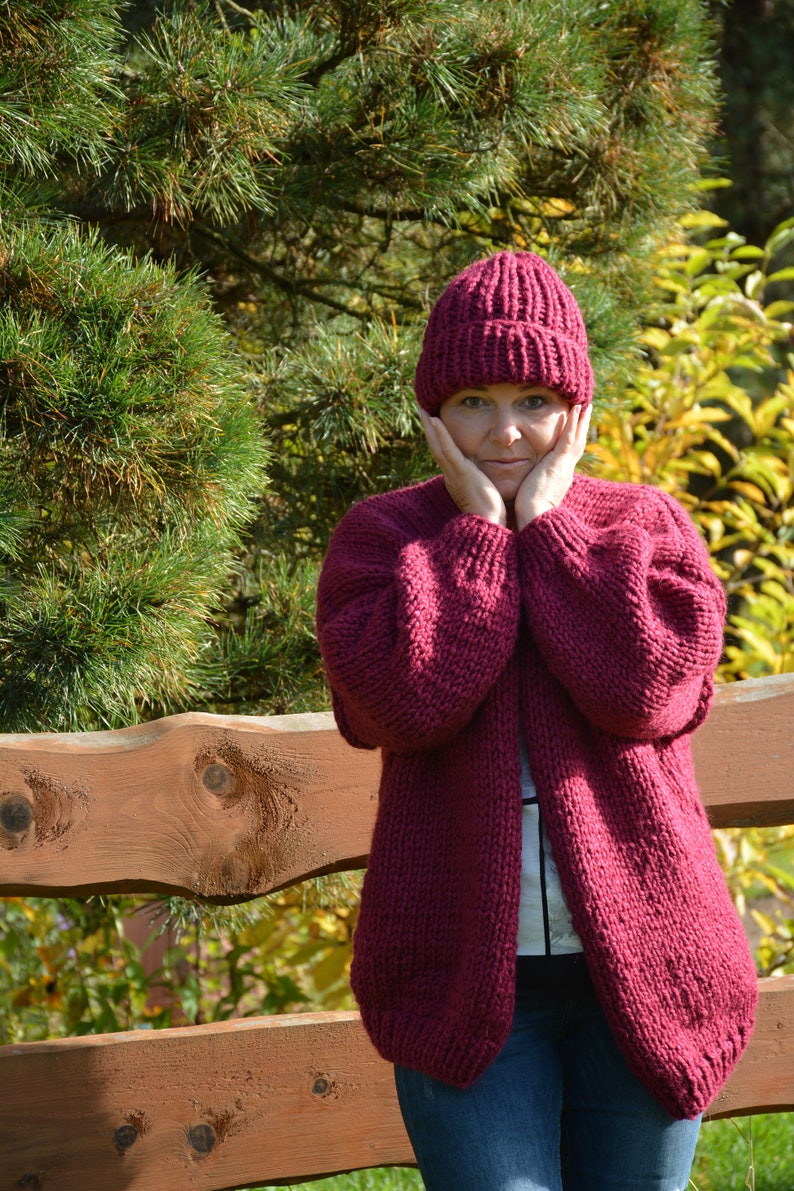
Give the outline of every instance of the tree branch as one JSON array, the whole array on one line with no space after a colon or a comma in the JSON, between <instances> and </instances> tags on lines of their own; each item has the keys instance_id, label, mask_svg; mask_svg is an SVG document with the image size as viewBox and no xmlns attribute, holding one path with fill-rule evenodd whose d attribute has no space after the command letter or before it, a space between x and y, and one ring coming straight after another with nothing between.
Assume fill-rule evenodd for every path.
<instances>
[{"instance_id":1,"label":"tree branch","mask_svg":"<svg viewBox=\"0 0 794 1191\"><path fill-rule=\"evenodd\" d=\"M232 0L222 0L220 1L234 12L249 19L255 25L257 21L257 14L245 8Z\"/></svg>"},{"instance_id":2,"label":"tree branch","mask_svg":"<svg viewBox=\"0 0 794 1191\"><path fill-rule=\"evenodd\" d=\"M191 229L224 248L229 254L242 263L253 272L263 277L290 296L300 296L327 306L339 312L362 321L367 321L370 317L370 313L353 309L338 301L320 292L307 284L292 280L278 273L268 265L247 253L213 229L194 222Z\"/></svg>"}]
</instances>

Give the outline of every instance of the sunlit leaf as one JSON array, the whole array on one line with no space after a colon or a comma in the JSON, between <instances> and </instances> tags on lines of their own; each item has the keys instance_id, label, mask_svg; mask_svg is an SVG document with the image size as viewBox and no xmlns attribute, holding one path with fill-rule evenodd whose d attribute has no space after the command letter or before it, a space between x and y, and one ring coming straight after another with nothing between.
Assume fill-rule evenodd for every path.
<instances>
[{"instance_id":1,"label":"sunlit leaf","mask_svg":"<svg viewBox=\"0 0 794 1191\"><path fill-rule=\"evenodd\" d=\"M711 228L722 227L729 227L728 221L711 212L703 210L685 213L679 220L680 225L687 229L700 231Z\"/></svg>"}]
</instances>

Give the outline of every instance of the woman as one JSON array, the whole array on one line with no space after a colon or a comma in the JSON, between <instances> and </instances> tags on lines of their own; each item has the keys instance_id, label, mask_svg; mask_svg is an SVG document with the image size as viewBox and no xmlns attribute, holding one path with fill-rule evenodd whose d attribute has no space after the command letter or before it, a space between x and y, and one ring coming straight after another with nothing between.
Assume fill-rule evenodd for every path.
<instances>
[{"instance_id":1,"label":"woman","mask_svg":"<svg viewBox=\"0 0 794 1191\"><path fill-rule=\"evenodd\" d=\"M593 381L583 320L575 299L550 266L535 254L503 252L472 265L450 283L431 313L414 382L425 431L440 477L363 501L344 517L331 540L318 593L318 633L340 731L353 746L383 750L380 802L354 945L352 981L366 1028L382 1055L393 1062L402 1113L429 1191L684 1191L702 1113L720 1089L751 1036L756 996L755 974L745 937L723 882L693 777L689 738L708 713L722 641L724 596L689 518L670 497L654 489L587 478L574 472L585 446Z\"/></svg>"}]
</instances>

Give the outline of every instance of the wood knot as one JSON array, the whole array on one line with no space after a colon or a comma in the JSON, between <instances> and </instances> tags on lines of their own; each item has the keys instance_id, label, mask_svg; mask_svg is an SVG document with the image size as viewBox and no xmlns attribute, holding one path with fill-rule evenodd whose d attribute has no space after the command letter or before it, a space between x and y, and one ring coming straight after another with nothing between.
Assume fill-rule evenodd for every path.
<instances>
[{"instance_id":1,"label":"wood knot","mask_svg":"<svg viewBox=\"0 0 794 1191\"><path fill-rule=\"evenodd\" d=\"M233 792L234 784L234 777L230 770L223 764L216 762L207 765L202 774L201 779L203 784L207 790L216 795L222 797L227 796Z\"/></svg>"},{"instance_id":2,"label":"wood knot","mask_svg":"<svg viewBox=\"0 0 794 1191\"><path fill-rule=\"evenodd\" d=\"M36 843L50 845L61 841L74 827L86 818L89 800L86 790L77 784L67 785L52 776L26 766L23 771L31 797L20 795L15 796L29 803L31 817L35 822ZM16 813L26 814L25 808Z\"/></svg>"},{"instance_id":3,"label":"wood knot","mask_svg":"<svg viewBox=\"0 0 794 1191\"><path fill-rule=\"evenodd\" d=\"M194 758L193 779L205 813L221 812L225 841L224 856L219 857L216 849L209 850L193 888L198 895L209 900L228 901L256 895L272 884L282 862L282 851L286 848L288 831L297 816L298 796L303 780L314 771L280 755L275 749L246 752L218 734L217 739L210 738ZM212 794L215 806L208 806L204 792Z\"/></svg>"},{"instance_id":4,"label":"wood knot","mask_svg":"<svg viewBox=\"0 0 794 1191\"><path fill-rule=\"evenodd\" d=\"M21 1189L21 1191L42 1191L42 1184L39 1176L33 1173L27 1173L16 1182L15 1187Z\"/></svg>"},{"instance_id":5,"label":"wood knot","mask_svg":"<svg viewBox=\"0 0 794 1191\"><path fill-rule=\"evenodd\" d=\"M124 1151L128 1149L134 1144L138 1137L138 1130L133 1124L126 1124L117 1128L114 1132L114 1142L119 1150Z\"/></svg>"},{"instance_id":6,"label":"wood knot","mask_svg":"<svg viewBox=\"0 0 794 1191\"><path fill-rule=\"evenodd\" d=\"M327 1098L336 1099L338 1095L338 1086L334 1080L326 1074L322 1074L315 1077L313 1082L311 1091L313 1096L319 1099L325 1099Z\"/></svg>"},{"instance_id":7,"label":"wood knot","mask_svg":"<svg viewBox=\"0 0 794 1191\"><path fill-rule=\"evenodd\" d=\"M34 821L35 817L34 809L30 801L24 795L13 793L0 796L0 827L5 835L12 837L12 843L19 843L24 835L28 832Z\"/></svg>"},{"instance_id":8,"label":"wood knot","mask_svg":"<svg viewBox=\"0 0 794 1191\"><path fill-rule=\"evenodd\" d=\"M207 1124L200 1124L189 1128L187 1135L189 1143L194 1150L199 1154L208 1154L216 1144L216 1137L215 1132L211 1125Z\"/></svg>"},{"instance_id":9,"label":"wood knot","mask_svg":"<svg viewBox=\"0 0 794 1191\"><path fill-rule=\"evenodd\" d=\"M237 893L246 892L251 889L253 884L250 868L244 857L236 854L231 854L225 857L219 867L218 876L223 889Z\"/></svg>"}]
</instances>

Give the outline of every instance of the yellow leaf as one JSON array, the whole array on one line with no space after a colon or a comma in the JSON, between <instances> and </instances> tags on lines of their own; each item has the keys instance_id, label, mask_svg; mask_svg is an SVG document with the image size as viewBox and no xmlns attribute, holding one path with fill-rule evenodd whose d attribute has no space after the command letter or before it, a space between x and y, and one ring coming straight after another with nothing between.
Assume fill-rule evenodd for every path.
<instances>
[{"instance_id":1,"label":"yellow leaf","mask_svg":"<svg viewBox=\"0 0 794 1191\"><path fill-rule=\"evenodd\" d=\"M331 949L328 955L312 969L312 978L317 991L324 991L345 975L346 966L350 957L350 946L338 946Z\"/></svg>"},{"instance_id":2,"label":"yellow leaf","mask_svg":"<svg viewBox=\"0 0 794 1191\"><path fill-rule=\"evenodd\" d=\"M541 213L551 217L561 217L572 214L576 209L572 203L566 200L559 198L552 198L543 202L541 206Z\"/></svg>"},{"instance_id":3,"label":"yellow leaf","mask_svg":"<svg viewBox=\"0 0 794 1191\"><path fill-rule=\"evenodd\" d=\"M645 330L640 338L642 342L658 351L663 351L668 344L670 339L669 333L662 328L652 327Z\"/></svg>"},{"instance_id":4,"label":"yellow leaf","mask_svg":"<svg viewBox=\"0 0 794 1191\"><path fill-rule=\"evenodd\" d=\"M707 229L725 227L729 226L728 222L711 212L702 210L684 213L678 221L681 226L688 229L696 229L700 230Z\"/></svg>"},{"instance_id":5,"label":"yellow leaf","mask_svg":"<svg viewBox=\"0 0 794 1191\"><path fill-rule=\"evenodd\" d=\"M775 933L776 924L770 916L754 908L751 911L751 915L756 922L767 935L771 935Z\"/></svg>"},{"instance_id":6,"label":"yellow leaf","mask_svg":"<svg viewBox=\"0 0 794 1191\"><path fill-rule=\"evenodd\" d=\"M737 570L745 568L753 559L754 555L752 551L744 549L737 549L733 554L733 563Z\"/></svg>"},{"instance_id":7,"label":"yellow leaf","mask_svg":"<svg viewBox=\"0 0 794 1191\"><path fill-rule=\"evenodd\" d=\"M730 421L732 416L727 410L710 406L706 407L697 405L667 423L667 428L676 429L681 427Z\"/></svg>"},{"instance_id":8,"label":"yellow leaf","mask_svg":"<svg viewBox=\"0 0 794 1191\"><path fill-rule=\"evenodd\" d=\"M781 412L788 409L789 399L787 395L782 393L778 393L760 402L755 408L753 418L754 428L757 434L766 434L770 432Z\"/></svg>"},{"instance_id":9,"label":"yellow leaf","mask_svg":"<svg viewBox=\"0 0 794 1191\"><path fill-rule=\"evenodd\" d=\"M780 300L772 303L765 308L765 312L768 319L778 320L780 316L788 314L794 311L794 302L787 300Z\"/></svg>"},{"instance_id":10,"label":"yellow leaf","mask_svg":"<svg viewBox=\"0 0 794 1191\"><path fill-rule=\"evenodd\" d=\"M745 291L749 299L754 299L758 293L762 290L765 282L764 274L760 270L756 270L747 276L745 283Z\"/></svg>"},{"instance_id":11,"label":"yellow leaf","mask_svg":"<svg viewBox=\"0 0 794 1191\"><path fill-rule=\"evenodd\" d=\"M739 480L731 480L728 486L739 492L750 500L760 503L765 503L765 495L761 489L757 486L748 482Z\"/></svg>"}]
</instances>

